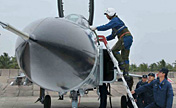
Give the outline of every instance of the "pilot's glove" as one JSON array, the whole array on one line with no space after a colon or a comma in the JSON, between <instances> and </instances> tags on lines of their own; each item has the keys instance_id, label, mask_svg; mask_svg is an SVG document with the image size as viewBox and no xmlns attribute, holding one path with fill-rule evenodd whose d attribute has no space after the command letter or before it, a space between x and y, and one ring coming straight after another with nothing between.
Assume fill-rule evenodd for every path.
<instances>
[{"instance_id":1,"label":"pilot's glove","mask_svg":"<svg viewBox=\"0 0 176 108\"><path fill-rule=\"evenodd\" d=\"M90 27L91 30L94 31L98 28L95 27Z\"/></svg>"}]
</instances>

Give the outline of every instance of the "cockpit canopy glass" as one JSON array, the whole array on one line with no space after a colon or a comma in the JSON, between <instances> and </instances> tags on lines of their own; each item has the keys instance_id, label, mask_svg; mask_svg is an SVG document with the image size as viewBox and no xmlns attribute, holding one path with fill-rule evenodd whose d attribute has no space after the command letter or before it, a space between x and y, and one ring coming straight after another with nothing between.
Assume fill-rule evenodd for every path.
<instances>
[{"instance_id":1,"label":"cockpit canopy glass","mask_svg":"<svg viewBox=\"0 0 176 108\"><path fill-rule=\"evenodd\" d=\"M86 18L81 15L73 14L69 15L64 18L67 19L73 22L75 22L75 23L83 26L89 28L89 24Z\"/></svg>"}]
</instances>

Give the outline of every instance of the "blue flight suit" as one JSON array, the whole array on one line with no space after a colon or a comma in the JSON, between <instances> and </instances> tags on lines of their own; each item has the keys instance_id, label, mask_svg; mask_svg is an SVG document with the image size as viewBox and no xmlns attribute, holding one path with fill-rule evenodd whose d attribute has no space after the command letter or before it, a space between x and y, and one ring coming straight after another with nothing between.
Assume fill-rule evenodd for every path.
<instances>
[{"instance_id":1,"label":"blue flight suit","mask_svg":"<svg viewBox=\"0 0 176 108\"><path fill-rule=\"evenodd\" d=\"M106 38L108 41L114 39L117 35L118 39L117 43L113 46L112 51L115 57L119 63L123 68L124 71L127 72L129 71L129 58L130 48L132 44L133 40L133 38L127 27L126 27L124 23L119 17L115 16L110 20L110 22L109 23L101 26L98 26L97 29L99 31L105 31L109 29L112 29L112 33L108 36ZM120 53L119 51L121 51L121 55Z\"/></svg>"},{"instance_id":2,"label":"blue flight suit","mask_svg":"<svg viewBox=\"0 0 176 108\"><path fill-rule=\"evenodd\" d=\"M171 83L166 80L168 79L165 79L160 83L159 79L155 80L154 81L139 88L135 90L135 93L138 94L148 91L146 90L152 87L153 89L154 102L153 102L144 108L172 108L173 100L173 91Z\"/></svg>"},{"instance_id":3,"label":"blue flight suit","mask_svg":"<svg viewBox=\"0 0 176 108\"><path fill-rule=\"evenodd\" d=\"M145 107L153 102L154 102L153 92L153 88L151 86L150 89L149 87L145 93L144 91L144 107ZM151 81L150 83L154 81L155 80Z\"/></svg>"},{"instance_id":4,"label":"blue flight suit","mask_svg":"<svg viewBox=\"0 0 176 108\"><path fill-rule=\"evenodd\" d=\"M144 93L142 93L138 95L135 95L135 99L137 99L137 106L140 108L144 108L144 102L143 104L144 98ZM136 86L136 90L137 89L142 86L148 83L146 82L139 81Z\"/></svg>"}]
</instances>

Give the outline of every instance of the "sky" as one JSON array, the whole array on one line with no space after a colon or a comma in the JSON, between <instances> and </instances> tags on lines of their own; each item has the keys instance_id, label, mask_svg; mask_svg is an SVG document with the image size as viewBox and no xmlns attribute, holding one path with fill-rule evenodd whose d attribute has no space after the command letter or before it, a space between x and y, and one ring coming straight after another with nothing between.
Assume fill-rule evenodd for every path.
<instances>
[{"instance_id":1,"label":"sky","mask_svg":"<svg viewBox=\"0 0 176 108\"><path fill-rule=\"evenodd\" d=\"M115 8L117 14L124 22L129 29L133 36L134 40L130 53L130 63L136 64L138 65L142 63L146 63L150 64L159 61L163 59L168 63L173 63L176 59L176 49L175 51L176 43L176 20L175 22L176 16L176 0L95 0L95 11L94 22L93 26L98 26L109 22L103 14L105 9L109 7ZM27 25L36 20L43 18L50 17L54 17L58 16L56 0L0 0L0 21L8 23L12 25L22 31ZM0 55L6 52L11 56L15 56L15 44L17 36L0 27ZM84 15L88 19L88 0L64 0L64 5L65 15L73 13ZM107 30L109 31L98 32L98 34L104 35L106 36L110 34L112 30ZM112 47L118 39L113 39L115 40L109 41L110 46Z\"/></svg>"}]
</instances>

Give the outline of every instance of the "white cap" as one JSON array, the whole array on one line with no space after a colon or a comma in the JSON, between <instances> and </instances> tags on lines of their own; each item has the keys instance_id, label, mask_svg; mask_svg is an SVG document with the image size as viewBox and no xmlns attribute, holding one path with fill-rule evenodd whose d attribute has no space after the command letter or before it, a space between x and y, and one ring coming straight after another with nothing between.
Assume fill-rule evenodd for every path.
<instances>
[{"instance_id":1,"label":"white cap","mask_svg":"<svg viewBox=\"0 0 176 108\"><path fill-rule=\"evenodd\" d=\"M107 8L104 13L105 14L109 15L110 16L114 16L116 13L114 8Z\"/></svg>"}]
</instances>

